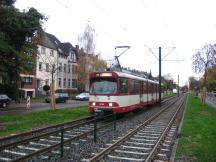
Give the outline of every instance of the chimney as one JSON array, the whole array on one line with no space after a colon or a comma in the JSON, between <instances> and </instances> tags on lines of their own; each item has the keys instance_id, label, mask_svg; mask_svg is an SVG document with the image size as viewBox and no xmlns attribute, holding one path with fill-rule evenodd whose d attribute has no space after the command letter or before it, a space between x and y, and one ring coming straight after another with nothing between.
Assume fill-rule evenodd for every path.
<instances>
[{"instance_id":1,"label":"chimney","mask_svg":"<svg viewBox=\"0 0 216 162\"><path fill-rule=\"evenodd\" d=\"M79 50L79 45L75 45L75 48L78 52Z\"/></svg>"}]
</instances>

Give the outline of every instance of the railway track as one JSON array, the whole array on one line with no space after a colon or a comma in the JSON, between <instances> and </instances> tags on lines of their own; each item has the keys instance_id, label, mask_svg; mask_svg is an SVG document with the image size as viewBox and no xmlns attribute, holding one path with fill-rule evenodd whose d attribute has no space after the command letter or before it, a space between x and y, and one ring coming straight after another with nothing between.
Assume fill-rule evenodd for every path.
<instances>
[{"instance_id":1,"label":"railway track","mask_svg":"<svg viewBox=\"0 0 216 162\"><path fill-rule=\"evenodd\" d=\"M31 131L26 132L13 135L1 138L0 139L0 148L3 147L4 147L4 145L12 143L21 141L27 139L35 137L40 135L46 133L52 132L54 130L59 129L63 127L63 128L67 128L68 126L72 126L77 124L79 123L83 123L88 122L92 120L93 120L94 116L89 116L80 119L68 122L67 122L60 124L53 125L41 128L36 129Z\"/></svg>"},{"instance_id":2,"label":"railway track","mask_svg":"<svg viewBox=\"0 0 216 162\"><path fill-rule=\"evenodd\" d=\"M17 135L1 139L0 154L0 161L24 161L30 159L34 156L43 154L50 151L57 154L60 152L52 151L52 150L58 147L60 147L64 143L62 142L67 143L69 142L86 136L94 131L94 122L97 120L102 120L98 118L94 118L93 116L89 117L78 120L75 121L48 127L30 132L24 133ZM110 116L106 116L105 124L103 121L98 124L98 129L101 129L105 127L111 123L106 123L106 120L110 120Z\"/></svg>"},{"instance_id":3,"label":"railway track","mask_svg":"<svg viewBox=\"0 0 216 162\"><path fill-rule=\"evenodd\" d=\"M112 144L107 144L108 148L102 148L102 151L98 153L93 153L93 157L89 159L83 159L83 161L93 162L98 161L109 162L113 161L118 162L127 162L152 161L158 162L165 161L169 161L169 155L171 151L172 142L174 141L175 135L177 128L175 121L177 115L184 105L186 96L182 96L174 105L172 105L167 108L162 110L128 133L122 137L117 140L114 140Z\"/></svg>"},{"instance_id":4,"label":"railway track","mask_svg":"<svg viewBox=\"0 0 216 162\"><path fill-rule=\"evenodd\" d=\"M88 139L92 139L96 138L95 135L95 131L99 131L103 132L103 130L113 125L113 121L108 121L114 117L112 117L106 121L98 122L96 126L95 123L96 119L92 117L88 117L75 121L66 123L48 127L30 132L25 133L18 135L8 137L4 139L0 139L1 144L0 149L0 161L26 161L30 160L37 161L40 159L45 161L49 160L52 161L52 155L60 159L63 155L63 150L68 150L80 147L81 150L83 146ZM151 116L151 114L146 113L146 116ZM117 122L122 123L124 119ZM169 102L167 100L163 102ZM79 161L81 160L76 160Z\"/></svg>"}]
</instances>

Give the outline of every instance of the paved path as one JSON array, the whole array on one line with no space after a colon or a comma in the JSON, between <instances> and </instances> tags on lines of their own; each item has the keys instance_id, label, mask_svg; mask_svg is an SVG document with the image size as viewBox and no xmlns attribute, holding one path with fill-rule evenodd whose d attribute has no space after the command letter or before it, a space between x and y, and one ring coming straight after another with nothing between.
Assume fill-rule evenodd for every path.
<instances>
[{"instance_id":1,"label":"paved path","mask_svg":"<svg viewBox=\"0 0 216 162\"><path fill-rule=\"evenodd\" d=\"M216 109L216 97L214 96L207 96L206 101L207 104L215 109Z\"/></svg>"},{"instance_id":2,"label":"paved path","mask_svg":"<svg viewBox=\"0 0 216 162\"><path fill-rule=\"evenodd\" d=\"M31 109L26 110L26 104L24 103L17 104L13 103L9 104L6 108L0 108L0 115L6 114L10 114L25 113L39 111L47 110L50 109L50 104L48 103L42 102L40 103L32 103L31 105ZM80 106L84 106L88 105L88 101L81 101L69 100L65 103L60 103L56 104L56 108L58 109L65 108L72 108Z\"/></svg>"}]
</instances>

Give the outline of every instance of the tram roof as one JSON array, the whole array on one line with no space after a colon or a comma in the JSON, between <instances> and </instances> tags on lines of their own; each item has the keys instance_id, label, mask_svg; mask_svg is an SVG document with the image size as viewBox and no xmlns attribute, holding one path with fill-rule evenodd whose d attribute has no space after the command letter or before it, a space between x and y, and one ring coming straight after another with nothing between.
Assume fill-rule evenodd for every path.
<instances>
[{"instance_id":1,"label":"tram roof","mask_svg":"<svg viewBox=\"0 0 216 162\"><path fill-rule=\"evenodd\" d=\"M156 83L159 84L157 83L159 82L155 81L141 77L142 76L138 76L131 74L122 72L114 71L112 72L115 72L118 76L122 77L134 79L145 81L147 81L152 83Z\"/></svg>"},{"instance_id":2,"label":"tram roof","mask_svg":"<svg viewBox=\"0 0 216 162\"><path fill-rule=\"evenodd\" d=\"M101 71L99 72L94 72L90 75L94 74L93 75L98 73L102 74L105 73L103 74L107 73L105 74L110 73L114 73L119 77L127 78L139 80L143 81L147 81L151 83L154 83L159 84L159 82L148 79L145 78L140 76L124 72L114 71Z\"/></svg>"}]
</instances>

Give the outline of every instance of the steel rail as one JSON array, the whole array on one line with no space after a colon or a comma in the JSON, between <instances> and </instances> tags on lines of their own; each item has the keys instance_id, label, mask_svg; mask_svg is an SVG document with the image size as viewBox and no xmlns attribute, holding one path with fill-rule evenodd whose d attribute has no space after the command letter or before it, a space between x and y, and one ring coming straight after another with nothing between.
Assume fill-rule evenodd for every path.
<instances>
[{"instance_id":1,"label":"steel rail","mask_svg":"<svg viewBox=\"0 0 216 162\"><path fill-rule=\"evenodd\" d=\"M50 127L55 128L57 129L48 132L42 133L39 135L32 137L31 137L17 141L8 143L9 144L0 145L0 151L1 151L7 148L11 148L15 147L20 144L24 144L28 142L39 138L44 137L51 135L52 135L59 132L63 127L59 127L62 126L66 126L68 127L64 127L64 130L66 130L79 127L80 126L86 124L88 124L94 121L94 116L92 116L90 117L84 118L76 120L73 122L67 122L66 125L64 124L58 124L57 127L52 126ZM107 116L104 117L107 118L111 116L112 115L109 115ZM100 117L96 118L99 120L102 118ZM71 124L69 123L73 124L73 125L67 126L69 124ZM19 137L22 137L22 135L21 133ZM82 123L77 123L80 122Z\"/></svg>"},{"instance_id":2,"label":"steel rail","mask_svg":"<svg viewBox=\"0 0 216 162\"><path fill-rule=\"evenodd\" d=\"M21 136L26 136L38 133L49 129L53 129L57 127L61 127L67 125L76 124L74 123L79 122L83 120L88 120L94 117L95 116L87 116L89 117L85 117L77 120L72 121L59 124L55 125L53 125L42 128L35 130L22 133L18 134L5 137L1 138L0 139L0 143L3 141L10 140L15 138L19 138Z\"/></svg>"},{"instance_id":3,"label":"steel rail","mask_svg":"<svg viewBox=\"0 0 216 162\"><path fill-rule=\"evenodd\" d=\"M40 154L49 152L54 149L61 146L60 140L59 143L56 144L42 149L29 154L21 157L11 161L14 162L21 162L25 160L28 160L35 156L40 155ZM93 130L86 132L82 134L78 135L75 137L73 137L64 141L63 143L66 144L70 143L71 141L75 140L88 136L89 134L94 132L94 130ZM99 130L109 127L107 126L111 126L113 122L109 123L98 128L96 129Z\"/></svg>"},{"instance_id":4,"label":"steel rail","mask_svg":"<svg viewBox=\"0 0 216 162\"><path fill-rule=\"evenodd\" d=\"M117 147L120 146L118 145L125 141L125 139L126 139L131 136L137 132L143 127L159 116L160 114L166 110L171 106L176 103L177 99L178 100L177 98L176 100L169 104L170 105L166 105L164 106L166 107L161 110L156 114L148 119L142 124L138 126L133 130L124 136L120 139L115 142L115 143L111 145L107 148L102 151L93 157L87 160L89 162L93 162L101 160L106 154L108 154Z\"/></svg>"},{"instance_id":5,"label":"steel rail","mask_svg":"<svg viewBox=\"0 0 216 162\"><path fill-rule=\"evenodd\" d=\"M18 158L13 160L13 162L18 162L26 160L32 159L32 157L39 155L43 153L43 154L49 152L54 149L61 146L61 143L60 142L56 144L42 149L29 154ZM94 132L94 130L93 130L80 134L82 135L78 135L75 137L73 137L64 141L64 144L67 144L74 140L75 140L85 137L89 134ZM102 126L98 128L97 127L97 131L109 127L113 125L113 121L111 121L111 122ZM68 129L71 129L69 128L65 128L64 131ZM60 130L56 131L59 132L59 131ZM109 114L108 117L110 116ZM167 101L169 101L168 99Z\"/></svg>"},{"instance_id":6,"label":"steel rail","mask_svg":"<svg viewBox=\"0 0 216 162\"><path fill-rule=\"evenodd\" d=\"M173 114L172 117L169 122L165 129L158 140L157 141L153 148L145 160L145 162L147 162L151 161L153 156L154 156L154 154L156 151L162 140L165 136L175 120L176 117L180 110L184 105L185 101L185 97L181 100L183 100L180 104L177 109Z\"/></svg>"},{"instance_id":7,"label":"steel rail","mask_svg":"<svg viewBox=\"0 0 216 162\"><path fill-rule=\"evenodd\" d=\"M47 137L47 136L59 133L59 132L62 128L62 127L58 129L57 130L46 133L41 134L38 136L33 137L16 142L8 144L1 146L0 147L0 151L1 151L7 148L14 148L18 145L21 144L25 144L31 141L39 139L42 137ZM44 153L49 152L54 149L60 146L61 145L60 141L59 143L53 145L34 152L20 157L16 159L12 159L12 161L21 161L30 159L35 156ZM72 122L68 122L66 123L67 125L71 123L72 124L74 125L63 128L64 130L65 131L69 129L78 127L85 124L91 123L94 119L92 119L91 118L93 117L86 117L88 118L83 118ZM94 130L90 130L92 131L88 131L82 134L72 138L64 141L64 144L66 144L72 141L86 136L89 134L94 132ZM106 124L99 128L97 128L97 130L101 130L102 129L107 128L107 126L111 126L113 122L109 122L111 123ZM88 119L92 120L82 122L82 123L74 124L75 122L76 123L83 120L84 119ZM65 123L61 124L59 124L58 127L62 125L63 126L65 126ZM55 126L51 126L48 128L55 128ZM107 115L110 116L112 115ZM100 119L102 118L97 118ZM167 101L169 101L168 99Z\"/></svg>"},{"instance_id":8,"label":"steel rail","mask_svg":"<svg viewBox=\"0 0 216 162\"><path fill-rule=\"evenodd\" d=\"M29 142L30 141L41 138L42 137L44 137L55 134L59 132L61 128L57 128L59 129L46 133L43 133L37 136L33 137L32 137L18 141L7 144L0 146L0 151L1 151L7 148L11 148L15 147L20 144L24 144ZM80 123L64 128L66 130L73 128L79 127L81 125L87 124L93 121L94 120L89 120L91 121L87 121Z\"/></svg>"}]
</instances>

